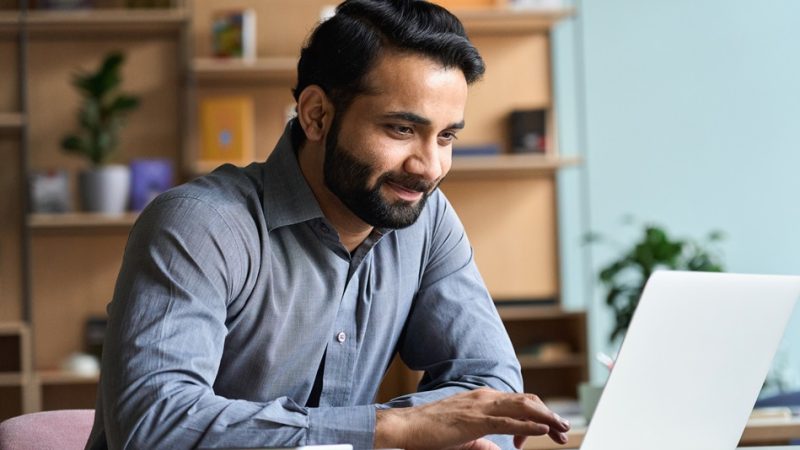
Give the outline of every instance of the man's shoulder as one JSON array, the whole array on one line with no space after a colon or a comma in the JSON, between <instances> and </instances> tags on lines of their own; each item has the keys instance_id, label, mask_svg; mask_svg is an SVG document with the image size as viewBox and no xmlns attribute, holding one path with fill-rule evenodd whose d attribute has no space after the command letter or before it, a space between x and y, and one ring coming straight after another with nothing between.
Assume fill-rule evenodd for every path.
<instances>
[{"instance_id":1,"label":"man's shoulder","mask_svg":"<svg viewBox=\"0 0 800 450\"><path fill-rule=\"evenodd\" d=\"M254 201L260 201L263 191L262 180L260 176L261 164L254 163L249 166L242 168L227 164L221 166L210 173L196 178L190 181L175 187L158 196L155 202L163 202L175 199L193 199L211 206L226 208L241 206Z\"/></svg>"},{"instance_id":2,"label":"man's shoulder","mask_svg":"<svg viewBox=\"0 0 800 450\"><path fill-rule=\"evenodd\" d=\"M223 202L227 205L232 199L237 204L236 199L244 200L252 198L260 198L263 191L262 179L260 176L263 163L254 163L246 167L239 167L229 164L222 165L210 173L196 178L188 182L178 186L161 195L165 198L176 197L183 197L194 198L211 203Z\"/></svg>"},{"instance_id":3,"label":"man's shoulder","mask_svg":"<svg viewBox=\"0 0 800 450\"><path fill-rule=\"evenodd\" d=\"M254 163L246 167L242 168L227 164L219 167L212 172L175 187L159 195L142 214L155 214L159 216L179 216L186 219L209 220L208 213L220 216L224 221L251 222L259 220L260 215L263 215L262 203L263 189L261 173L263 164Z\"/></svg>"}]
</instances>

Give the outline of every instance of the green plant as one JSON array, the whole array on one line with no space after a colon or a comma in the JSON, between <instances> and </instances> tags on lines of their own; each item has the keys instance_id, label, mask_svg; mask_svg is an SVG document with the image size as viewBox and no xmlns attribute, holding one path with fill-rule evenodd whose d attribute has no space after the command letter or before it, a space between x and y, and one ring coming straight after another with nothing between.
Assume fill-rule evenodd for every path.
<instances>
[{"instance_id":1,"label":"green plant","mask_svg":"<svg viewBox=\"0 0 800 450\"><path fill-rule=\"evenodd\" d=\"M79 73L74 76L72 83L79 91L84 100L78 112L79 131L64 138L61 143L61 147L68 152L84 156L90 160L93 165L101 165L107 162L118 146L118 135L127 114L138 107L140 102L137 97L119 92L119 88L122 81L120 69L125 57L121 52L114 52L107 55L97 70L90 73Z\"/></svg>"},{"instance_id":2,"label":"green plant","mask_svg":"<svg viewBox=\"0 0 800 450\"><path fill-rule=\"evenodd\" d=\"M617 338L623 336L627 329L647 280L654 271L660 269L714 272L723 272L723 267L717 245L724 237L720 231L711 231L703 242L686 239L673 239L661 226L646 224L640 238L631 247L623 248L620 255L601 269L599 273L599 279L606 291L605 303L613 310L615 324L609 338L610 342L615 342ZM604 238L597 234L590 234L585 238L588 243L603 242Z\"/></svg>"}]
</instances>

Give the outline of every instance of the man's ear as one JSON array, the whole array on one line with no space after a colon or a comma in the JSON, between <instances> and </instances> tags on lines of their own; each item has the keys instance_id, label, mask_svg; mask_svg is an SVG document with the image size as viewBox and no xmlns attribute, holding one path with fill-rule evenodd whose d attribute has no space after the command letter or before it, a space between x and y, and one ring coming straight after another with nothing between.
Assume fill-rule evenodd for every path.
<instances>
[{"instance_id":1,"label":"man's ear","mask_svg":"<svg viewBox=\"0 0 800 450\"><path fill-rule=\"evenodd\" d=\"M308 140L319 142L323 141L329 129L333 115L333 106L323 89L316 85L310 85L303 90L298 98L297 109L297 115L299 122L303 129Z\"/></svg>"}]
</instances>

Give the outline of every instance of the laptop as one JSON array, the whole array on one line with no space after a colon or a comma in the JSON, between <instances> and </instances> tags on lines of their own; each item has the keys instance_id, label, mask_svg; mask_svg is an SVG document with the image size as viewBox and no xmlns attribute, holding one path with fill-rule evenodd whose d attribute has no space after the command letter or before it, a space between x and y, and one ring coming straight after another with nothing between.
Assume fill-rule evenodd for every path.
<instances>
[{"instance_id":1,"label":"laptop","mask_svg":"<svg viewBox=\"0 0 800 450\"><path fill-rule=\"evenodd\" d=\"M736 448L800 294L800 277L666 271L653 273L647 283L607 383L586 433L581 450L731 450Z\"/></svg>"}]
</instances>

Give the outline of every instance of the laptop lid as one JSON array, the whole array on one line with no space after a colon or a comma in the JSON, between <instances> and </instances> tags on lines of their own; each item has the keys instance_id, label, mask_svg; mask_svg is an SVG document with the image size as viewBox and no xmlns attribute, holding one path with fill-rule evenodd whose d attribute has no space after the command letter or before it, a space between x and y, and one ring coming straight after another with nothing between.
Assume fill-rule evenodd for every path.
<instances>
[{"instance_id":1,"label":"laptop lid","mask_svg":"<svg viewBox=\"0 0 800 450\"><path fill-rule=\"evenodd\" d=\"M659 271L653 274L648 281L580 450L693 450L733 450L737 445L800 293L800 277Z\"/></svg>"}]
</instances>

